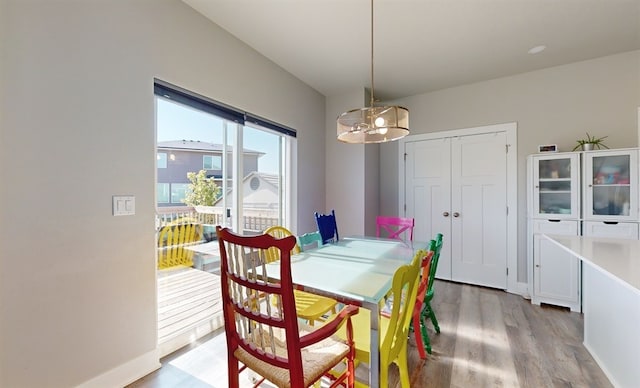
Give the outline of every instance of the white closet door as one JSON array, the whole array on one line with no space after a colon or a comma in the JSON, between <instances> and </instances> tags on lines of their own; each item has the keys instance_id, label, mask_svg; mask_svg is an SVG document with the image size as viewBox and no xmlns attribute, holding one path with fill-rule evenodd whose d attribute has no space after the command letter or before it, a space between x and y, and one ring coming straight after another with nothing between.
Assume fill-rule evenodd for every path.
<instances>
[{"instance_id":1,"label":"white closet door","mask_svg":"<svg viewBox=\"0 0 640 388\"><path fill-rule=\"evenodd\" d=\"M451 268L450 243L451 239L450 228L451 217L450 212L451 205L450 182L451 169L450 138L437 139L406 143L405 184L406 216L415 218L414 241L428 241L434 238L437 233L443 233L443 249L439 260L436 277L443 279L451 280Z\"/></svg>"},{"instance_id":2,"label":"white closet door","mask_svg":"<svg viewBox=\"0 0 640 388\"><path fill-rule=\"evenodd\" d=\"M451 267L452 280L504 289L507 289L507 221L506 132L492 133L451 138L451 234L452 238Z\"/></svg>"}]
</instances>

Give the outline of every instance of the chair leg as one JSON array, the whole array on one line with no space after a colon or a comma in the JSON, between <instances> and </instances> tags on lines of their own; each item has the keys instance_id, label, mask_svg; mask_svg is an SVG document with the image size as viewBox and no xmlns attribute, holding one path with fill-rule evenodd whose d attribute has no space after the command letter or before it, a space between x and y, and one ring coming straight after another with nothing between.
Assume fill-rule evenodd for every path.
<instances>
[{"instance_id":1,"label":"chair leg","mask_svg":"<svg viewBox=\"0 0 640 388\"><path fill-rule=\"evenodd\" d=\"M405 341L404 349L399 352L396 363L397 364L400 376L401 388L410 388L410 380L408 368L407 353L407 347ZM384 385L382 378L380 381L382 387L388 387L388 380L386 379ZM381 373L382 376L382 370Z\"/></svg>"},{"instance_id":2,"label":"chair leg","mask_svg":"<svg viewBox=\"0 0 640 388\"><path fill-rule=\"evenodd\" d=\"M381 362L380 366L379 383L380 388L381 387L387 387L389 386L388 381L388 374L389 364L384 363L384 366ZM406 355L406 350L405 353Z\"/></svg>"},{"instance_id":3,"label":"chair leg","mask_svg":"<svg viewBox=\"0 0 640 388\"><path fill-rule=\"evenodd\" d=\"M436 333L440 333L440 329L434 310L431 308L430 303L427 303L428 307L429 315L430 318L432 323L434 326Z\"/></svg>"},{"instance_id":4,"label":"chair leg","mask_svg":"<svg viewBox=\"0 0 640 388\"><path fill-rule=\"evenodd\" d=\"M432 349L428 333L427 327L424 321L424 317L420 316L420 328L422 336L423 348L424 346L423 353L425 348L427 352L427 353L432 354Z\"/></svg>"},{"instance_id":5,"label":"chair leg","mask_svg":"<svg viewBox=\"0 0 640 388\"><path fill-rule=\"evenodd\" d=\"M426 359L425 346L422 337L421 333L424 329L423 330L422 318L420 314L414 314L413 319L411 324L414 334L417 348L421 359Z\"/></svg>"},{"instance_id":6,"label":"chair leg","mask_svg":"<svg viewBox=\"0 0 640 388\"><path fill-rule=\"evenodd\" d=\"M228 357L228 384L229 388L239 388L239 361L232 356L230 354Z\"/></svg>"}]
</instances>

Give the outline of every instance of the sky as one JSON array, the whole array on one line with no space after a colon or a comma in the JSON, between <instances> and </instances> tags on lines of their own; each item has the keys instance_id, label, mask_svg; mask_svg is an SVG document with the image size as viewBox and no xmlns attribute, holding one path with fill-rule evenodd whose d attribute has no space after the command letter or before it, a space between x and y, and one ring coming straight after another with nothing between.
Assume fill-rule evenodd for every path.
<instances>
[{"instance_id":1,"label":"sky","mask_svg":"<svg viewBox=\"0 0 640 388\"><path fill-rule=\"evenodd\" d=\"M157 98L157 141L182 140L198 140L218 144L222 143L223 120L213 115L161 98ZM263 156L258 159L258 168L260 172L278 174L278 164L280 159L278 154L279 136L271 133L244 126L244 148L264 152Z\"/></svg>"}]
</instances>

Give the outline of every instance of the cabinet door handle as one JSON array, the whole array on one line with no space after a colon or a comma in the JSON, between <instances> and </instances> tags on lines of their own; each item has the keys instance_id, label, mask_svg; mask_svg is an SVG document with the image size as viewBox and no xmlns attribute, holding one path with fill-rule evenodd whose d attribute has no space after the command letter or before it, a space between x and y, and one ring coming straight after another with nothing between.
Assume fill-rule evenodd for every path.
<instances>
[{"instance_id":1,"label":"cabinet door handle","mask_svg":"<svg viewBox=\"0 0 640 388\"><path fill-rule=\"evenodd\" d=\"M449 215L449 212L445 211L444 213L443 211L443 216L446 217L450 216Z\"/></svg>"},{"instance_id":2,"label":"cabinet door handle","mask_svg":"<svg viewBox=\"0 0 640 388\"><path fill-rule=\"evenodd\" d=\"M534 266L538 268L541 266L538 264L537 264Z\"/></svg>"},{"instance_id":3,"label":"cabinet door handle","mask_svg":"<svg viewBox=\"0 0 640 388\"><path fill-rule=\"evenodd\" d=\"M460 215L460 213L456 212L454 212L453 215L455 217L459 217Z\"/></svg>"}]
</instances>

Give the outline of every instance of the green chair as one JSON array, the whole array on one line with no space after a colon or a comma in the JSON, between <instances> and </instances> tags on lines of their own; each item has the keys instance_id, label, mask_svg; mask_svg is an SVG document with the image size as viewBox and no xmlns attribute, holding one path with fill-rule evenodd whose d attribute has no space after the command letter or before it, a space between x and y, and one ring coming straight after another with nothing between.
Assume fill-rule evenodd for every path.
<instances>
[{"instance_id":1,"label":"green chair","mask_svg":"<svg viewBox=\"0 0 640 388\"><path fill-rule=\"evenodd\" d=\"M439 233L436 236L435 240L431 240L428 250L433 251L434 253L432 258L429 279L426 296L422 310L422 315L423 319L428 317L431 321L437 334L440 333L440 328L434 311L431 305L434 295L434 291L433 287L442 245L443 234ZM430 354L432 353L432 349L429 337L427 331L423 329L422 333L426 351Z\"/></svg>"},{"instance_id":2,"label":"green chair","mask_svg":"<svg viewBox=\"0 0 640 388\"><path fill-rule=\"evenodd\" d=\"M323 244L321 233L319 231L306 233L297 237L299 246L301 251L307 250L307 247L311 246L315 243L317 248L321 247Z\"/></svg>"}]
</instances>

